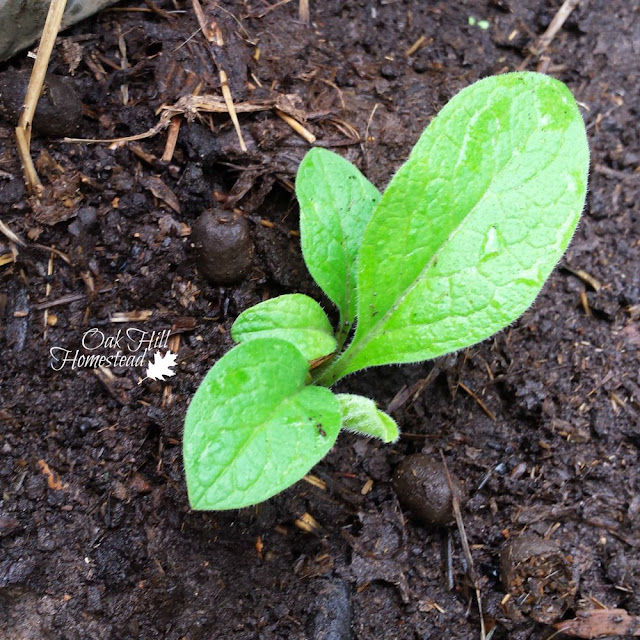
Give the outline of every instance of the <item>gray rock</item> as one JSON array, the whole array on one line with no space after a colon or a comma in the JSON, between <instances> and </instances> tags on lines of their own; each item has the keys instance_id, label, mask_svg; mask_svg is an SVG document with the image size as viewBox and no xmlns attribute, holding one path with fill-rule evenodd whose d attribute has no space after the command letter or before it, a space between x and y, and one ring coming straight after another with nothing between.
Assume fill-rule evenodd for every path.
<instances>
[{"instance_id":1,"label":"gray rock","mask_svg":"<svg viewBox=\"0 0 640 640\"><path fill-rule=\"evenodd\" d=\"M39 38L46 18L50 3L44 0L0 0L0 61L8 59L21 50L30 46ZM62 23L62 29L76 23L109 5L113 4L118 0L68 0Z\"/></svg>"}]
</instances>

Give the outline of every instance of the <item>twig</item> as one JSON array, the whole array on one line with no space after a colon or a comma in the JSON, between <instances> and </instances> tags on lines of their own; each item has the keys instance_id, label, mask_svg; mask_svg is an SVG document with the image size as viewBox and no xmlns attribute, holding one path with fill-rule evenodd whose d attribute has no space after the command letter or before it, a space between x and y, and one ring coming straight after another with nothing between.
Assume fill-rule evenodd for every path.
<instances>
[{"instance_id":1,"label":"twig","mask_svg":"<svg viewBox=\"0 0 640 640\"><path fill-rule=\"evenodd\" d=\"M161 160L168 163L172 160L176 145L181 125L181 116L174 116L170 122L166 143L164 152Z\"/></svg>"},{"instance_id":2,"label":"twig","mask_svg":"<svg viewBox=\"0 0 640 640\"><path fill-rule=\"evenodd\" d=\"M581 0L565 0L552 20L544 34L539 38L535 44L530 47L530 51L535 55L539 55L546 50L571 13L577 6Z\"/></svg>"},{"instance_id":3,"label":"twig","mask_svg":"<svg viewBox=\"0 0 640 640\"><path fill-rule=\"evenodd\" d=\"M259 19L262 18L269 13L283 5L287 4L292 0L279 0L279 1L269 6L264 10L258 13L251 13L242 17L246 18L255 18Z\"/></svg>"},{"instance_id":4,"label":"twig","mask_svg":"<svg viewBox=\"0 0 640 640\"><path fill-rule=\"evenodd\" d=\"M620 171L615 170L611 168L601 164L596 164L594 168L596 172L604 175L608 177L614 178L620 180L631 180L640 178L640 173L628 173Z\"/></svg>"},{"instance_id":5,"label":"twig","mask_svg":"<svg viewBox=\"0 0 640 640\"><path fill-rule=\"evenodd\" d=\"M30 154L30 144L33 120L37 104L41 94L47 69L66 5L67 0L52 0L49 9L41 38L35 63L31 75L25 98L24 105L18 124L15 131L18 151L23 167L26 185L28 190L39 195L42 187Z\"/></svg>"},{"instance_id":6,"label":"twig","mask_svg":"<svg viewBox=\"0 0 640 640\"><path fill-rule=\"evenodd\" d=\"M45 287L45 298L48 298L50 296L52 288L51 281L54 271L54 259L55 253L51 251L48 262L47 270L47 274L48 278ZM49 323L49 311L45 307L43 315L43 325L44 323L43 338L45 342L47 339Z\"/></svg>"},{"instance_id":7,"label":"twig","mask_svg":"<svg viewBox=\"0 0 640 640\"><path fill-rule=\"evenodd\" d=\"M299 20L306 25L310 25L310 13L309 0L299 0Z\"/></svg>"},{"instance_id":8,"label":"twig","mask_svg":"<svg viewBox=\"0 0 640 640\"><path fill-rule=\"evenodd\" d=\"M419 50L422 47L426 45L427 39L424 35L420 35L420 36L405 52L405 57L409 57ZM429 40L433 40L432 38Z\"/></svg>"},{"instance_id":9,"label":"twig","mask_svg":"<svg viewBox=\"0 0 640 640\"><path fill-rule=\"evenodd\" d=\"M226 71L222 68L213 51L209 50L215 63L218 67L222 94L230 116L237 134L242 152L246 152L247 148L243 137L228 82L228 77ZM221 29L216 22L207 23L204 13L200 4L199 0L192 0L192 3L196 17L205 39L210 43L220 47L224 47L224 40Z\"/></svg>"},{"instance_id":10,"label":"twig","mask_svg":"<svg viewBox=\"0 0 640 640\"><path fill-rule=\"evenodd\" d=\"M581 269L575 269L565 263L561 268L561 269L568 272L587 284L596 292L600 290L603 285L593 276L587 272Z\"/></svg>"},{"instance_id":11,"label":"twig","mask_svg":"<svg viewBox=\"0 0 640 640\"><path fill-rule=\"evenodd\" d=\"M67 294L57 299L48 301L44 301L33 306L33 309L37 311L68 304L86 299L88 294L86 293L78 293L76 294ZM113 287L109 286L99 290L97 293L102 294L113 291Z\"/></svg>"},{"instance_id":12,"label":"twig","mask_svg":"<svg viewBox=\"0 0 640 640\"><path fill-rule=\"evenodd\" d=\"M487 415L492 421L496 422L496 416L476 394L466 385L461 381L457 384L461 388L471 397L475 400L475 401Z\"/></svg>"},{"instance_id":13,"label":"twig","mask_svg":"<svg viewBox=\"0 0 640 640\"><path fill-rule=\"evenodd\" d=\"M0 219L0 232L4 235L11 241L17 244L22 247L26 247L26 242L18 236Z\"/></svg>"},{"instance_id":14,"label":"twig","mask_svg":"<svg viewBox=\"0 0 640 640\"><path fill-rule=\"evenodd\" d=\"M312 145L316 140L316 136L303 126L296 120L292 117L276 108L275 113L285 122L297 133L308 142Z\"/></svg>"},{"instance_id":15,"label":"twig","mask_svg":"<svg viewBox=\"0 0 640 640\"><path fill-rule=\"evenodd\" d=\"M480 636L481 640L486 640L486 635L483 612L480 590L469 545L464 526L458 498L456 494L452 479L448 469L443 450L440 451L443 464L452 498L452 507L461 539L464 555L467 562L467 571L474 587L480 620Z\"/></svg>"},{"instance_id":16,"label":"twig","mask_svg":"<svg viewBox=\"0 0 640 640\"><path fill-rule=\"evenodd\" d=\"M63 261L70 265L71 265L71 261L68 255L52 246L48 246L37 243L33 243L29 245L31 248L35 248L54 253L60 257Z\"/></svg>"}]
</instances>

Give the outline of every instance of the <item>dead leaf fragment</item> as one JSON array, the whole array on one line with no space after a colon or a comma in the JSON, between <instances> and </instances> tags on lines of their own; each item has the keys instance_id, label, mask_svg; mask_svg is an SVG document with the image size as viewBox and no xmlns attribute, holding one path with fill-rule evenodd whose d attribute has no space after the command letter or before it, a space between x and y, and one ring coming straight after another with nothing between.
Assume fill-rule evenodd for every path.
<instances>
[{"instance_id":1,"label":"dead leaf fragment","mask_svg":"<svg viewBox=\"0 0 640 640\"><path fill-rule=\"evenodd\" d=\"M560 622L554 625L559 632L572 637L592 639L608 636L640 636L640 617L630 615L625 609L593 609L595 610L578 612L577 617L573 619Z\"/></svg>"},{"instance_id":2,"label":"dead leaf fragment","mask_svg":"<svg viewBox=\"0 0 640 640\"><path fill-rule=\"evenodd\" d=\"M164 202L174 211L179 214L181 213L180 205L177 197L173 192L159 177L153 176L143 177L141 182L144 187L151 191L154 196Z\"/></svg>"}]
</instances>

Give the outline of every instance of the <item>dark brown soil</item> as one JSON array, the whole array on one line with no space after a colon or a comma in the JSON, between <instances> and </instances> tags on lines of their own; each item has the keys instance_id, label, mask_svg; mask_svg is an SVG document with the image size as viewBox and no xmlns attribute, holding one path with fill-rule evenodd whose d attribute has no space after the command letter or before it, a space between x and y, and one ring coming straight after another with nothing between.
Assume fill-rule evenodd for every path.
<instances>
[{"instance_id":1,"label":"dark brown soil","mask_svg":"<svg viewBox=\"0 0 640 640\"><path fill-rule=\"evenodd\" d=\"M409 454L423 452L437 461L443 449L450 472L464 481L470 500L462 510L493 640L547 639L551 630L501 603L506 594L498 576L502 544L526 531L549 537L574 566L578 595L565 617L602 604L640 615L640 426L640 386L639 133L640 15L634 2L583 0L549 47L548 73L568 83L583 108L593 154L588 206L570 249L531 310L492 340L435 363L367 371L341 385L374 397L384 409L390 402L404 435L394 447L346 435L312 473L326 483L326 491L304 481L260 507L220 513L192 513L188 508L181 459L182 423L187 404L206 371L230 347L229 329L238 312L267 297L296 290L320 297L301 260L291 183L308 144L271 110L238 114L248 152L244 153L226 113L183 120L172 161L161 162L168 132L121 145L64 143L55 138L34 138L33 150L46 191L40 206L26 199L10 123L0 119L0 215L27 246L16 246L0 234L0 636L9 639L402 639L479 638L479 618L456 527L429 530L402 511L392 488L392 469ZM346 155L381 189L411 149L425 125L457 90L484 76L525 66L526 47L545 31L561 0L470 0L466 2L311 0L312 26L297 21L297 2L263 1L203 3L224 36L224 48L211 50L198 30L190 1L122 4L63 34L49 70L70 79L85 106L79 135L92 139L140 134L158 124L157 108L196 92L221 97L217 61L227 72L234 101L273 104L274 94L294 94L318 143ZM125 328L179 332L178 373L166 382L143 381L144 368L51 369L50 348L80 349L83 332L96 327L109 336ZM248 278L232 288L209 285L197 272L188 234L199 213L214 206L243 210L256 252ZM143 321L114 324L112 313L152 311ZM22 55L4 68L28 70L31 62ZM424 44L409 58L404 53L422 35ZM491 23L488 30L469 24L469 16ZM295 522L317 522L307 534ZM535 70L540 58L529 57L525 68Z\"/></svg>"}]
</instances>

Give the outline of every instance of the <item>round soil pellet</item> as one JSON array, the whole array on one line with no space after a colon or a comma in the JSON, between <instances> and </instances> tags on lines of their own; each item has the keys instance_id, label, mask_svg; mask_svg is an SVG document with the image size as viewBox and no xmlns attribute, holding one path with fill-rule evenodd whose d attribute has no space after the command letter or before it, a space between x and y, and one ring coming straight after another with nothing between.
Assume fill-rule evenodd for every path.
<instances>
[{"instance_id":1,"label":"round soil pellet","mask_svg":"<svg viewBox=\"0 0 640 640\"><path fill-rule=\"evenodd\" d=\"M44 136L65 136L75 134L79 127L83 113L82 103L69 81L52 74L46 74L41 97L38 101L33 123L33 131ZM0 74L0 113L16 127L22 109L29 81L29 74L8 70Z\"/></svg>"},{"instance_id":2,"label":"round soil pellet","mask_svg":"<svg viewBox=\"0 0 640 640\"><path fill-rule=\"evenodd\" d=\"M576 591L575 581L573 576L571 558L563 555L558 545L535 534L526 534L506 543L500 555L501 578L506 591L512 596L505 604L506 611L514 618L527 616L542 624L551 624L560 619L573 602Z\"/></svg>"},{"instance_id":3,"label":"round soil pellet","mask_svg":"<svg viewBox=\"0 0 640 640\"><path fill-rule=\"evenodd\" d=\"M426 455L420 454L414 454L406 457L395 470L393 478L393 485L402 506L411 512L415 518L428 525L445 525L453 522L455 518L452 506L452 497L445 469L442 463L434 461ZM460 481L451 475L452 482L457 497L461 505L465 500L465 492L464 487Z\"/></svg>"},{"instance_id":4,"label":"round soil pellet","mask_svg":"<svg viewBox=\"0 0 640 640\"><path fill-rule=\"evenodd\" d=\"M196 260L198 268L202 275L213 284L228 285L233 284L243 279L249 271L253 260L254 248L250 236L247 222L242 216L231 211L216 209L210 209L201 214L193 227L191 238L196 251Z\"/></svg>"}]
</instances>

